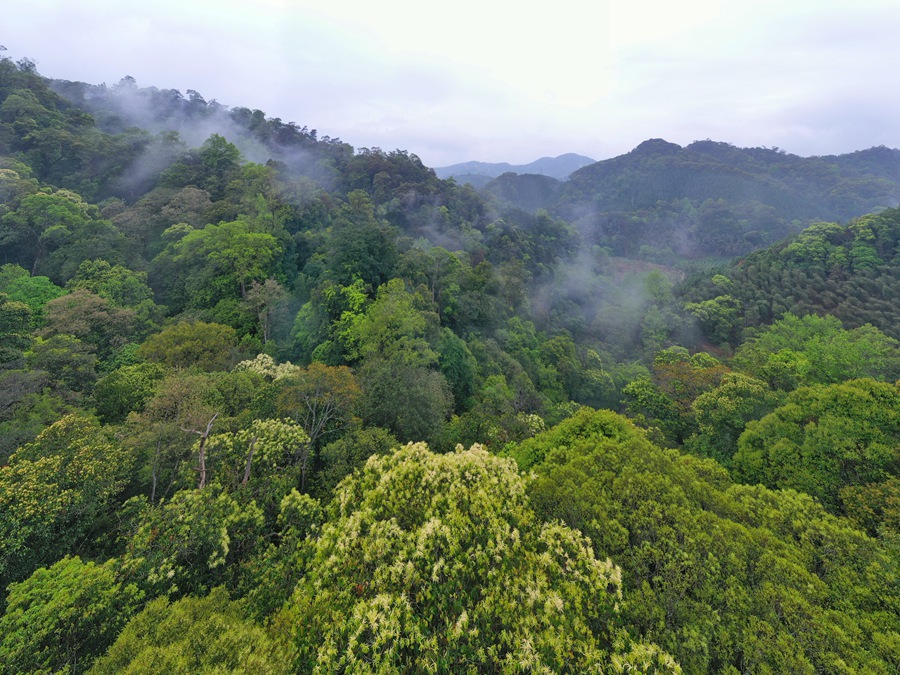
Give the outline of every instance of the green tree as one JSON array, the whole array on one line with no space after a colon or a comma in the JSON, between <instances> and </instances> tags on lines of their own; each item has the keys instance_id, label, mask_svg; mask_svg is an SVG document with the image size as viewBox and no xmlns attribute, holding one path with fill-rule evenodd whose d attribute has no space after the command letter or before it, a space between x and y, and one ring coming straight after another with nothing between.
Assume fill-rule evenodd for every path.
<instances>
[{"instance_id":1,"label":"green tree","mask_svg":"<svg viewBox=\"0 0 900 675\"><path fill-rule=\"evenodd\" d=\"M561 522L588 535L597 558L609 556L623 567L622 618L633 634L656 643L673 655L687 672L838 672L842 669L885 674L897 669L895 646L899 633L896 552L880 545L843 519L830 515L813 499L797 492L734 484L724 469L715 462L656 447L630 421L608 411L582 410L570 419L510 450L532 477L526 487L532 509L546 522Z\"/></svg>"},{"instance_id":2,"label":"green tree","mask_svg":"<svg viewBox=\"0 0 900 675\"><path fill-rule=\"evenodd\" d=\"M106 424L122 423L130 412L140 411L144 405L153 395L157 385L167 373L165 367L155 363L140 363L121 367L100 378L94 386L93 397L98 417Z\"/></svg>"},{"instance_id":3,"label":"green tree","mask_svg":"<svg viewBox=\"0 0 900 675\"><path fill-rule=\"evenodd\" d=\"M2 287L0 291L5 292L11 301L21 302L27 305L32 311L32 319L31 326L40 327L43 322L43 310L47 303L65 294L64 290L52 282L49 278L42 276L33 277L27 274L11 280Z\"/></svg>"},{"instance_id":4,"label":"green tree","mask_svg":"<svg viewBox=\"0 0 900 675\"><path fill-rule=\"evenodd\" d=\"M800 317L787 313L783 318L748 340L735 352L734 363L736 367L770 383L774 388L791 389L804 385L839 383L852 378L867 377L892 380L900 374L900 353L897 342L869 324L850 330L845 329L836 317L809 315Z\"/></svg>"},{"instance_id":5,"label":"green tree","mask_svg":"<svg viewBox=\"0 0 900 675\"><path fill-rule=\"evenodd\" d=\"M106 655L97 661L89 672L94 675L158 672L175 673L179 675L221 673L279 675L292 672L288 666L289 654L264 628L245 618L240 604L230 601L224 589L215 589L208 596L201 598L189 597L170 603L167 598L159 598L149 603L144 610L131 620Z\"/></svg>"},{"instance_id":6,"label":"green tree","mask_svg":"<svg viewBox=\"0 0 900 675\"><path fill-rule=\"evenodd\" d=\"M702 454L713 458L725 466L729 466L733 455L737 449L738 438L745 429L748 422L759 419L773 410L779 401L778 395L764 382L740 373L728 373L723 377L720 385L713 390L699 394L692 404L698 427L698 433L691 441L690 446Z\"/></svg>"},{"instance_id":7,"label":"green tree","mask_svg":"<svg viewBox=\"0 0 900 675\"><path fill-rule=\"evenodd\" d=\"M478 447L445 455L434 455L421 443L369 460L362 472L340 483L307 572L276 624L288 629L299 654L294 669L320 671L384 672L397 670L502 672L604 669L630 648L616 641L615 617L620 581L618 568L591 555L589 543L578 533L558 524L540 525L528 509L523 484L511 462L493 457ZM681 672L670 658L648 672Z\"/></svg>"},{"instance_id":8,"label":"green tree","mask_svg":"<svg viewBox=\"0 0 900 675\"><path fill-rule=\"evenodd\" d=\"M739 439L733 465L736 477L746 482L761 483L774 488L793 488L817 497L832 512L841 513L839 494L844 487L880 482L893 475L900 475L900 386L862 378L832 385L800 388L788 395L784 404L760 420L749 424Z\"/></svg>"},{"instance_id":9,"label":"green tree","mask_svg":"<svg viewBox=\"0 0 900 675\"><path fill-rule=\"evenodd\" d=\"M93 347L101 362L107 361L128 342L134 328L135 314L133 310L114 306L110 301L81 288L48 302L44 310L45 317L44 327L40 332L42 336L70 335Z\"/></svg>"},{"instance_id":10,"label":"green tree","mask_svg":"<svg viewBox=\"0 0 900 675\"><path fill-rule=\"evenodd\" d=\"M136 610L143 595L134 585L124 585L117 579L112 562L101 565L75 558L65 557L50 567L37 569L26 581L10 584L5 613L0 619L0 672L7 673L67 672L72 673L85 672L96 658L104 653Z\"/></svg>"},{"instance_id":11,"label":"green tree","mask_svg":"<svg viewBox=\"0 0 900 675\"><path fill-rule=\"evenodd\" d=\"M697 303L686 303L684 309L696 317L705 335L713 342L718 345L723 345L736 340L736 332L740 323L741 302L729 294L723 294L709 300L705 300Z\"/></svg>"},{"instance_id":12,"label":"green tree","mask_svg":"<svg viewBox=\"0 0 900 675\"><path fill-rule=\"evenodd\" d=\"M0 468L0 581L4 587L10 582L26 578L37 567L48 564L67 553L86 554L107 548L106 533L111 526L109 519L117 505L116 500L130 477L133 459L121 446L109 439L94 418L72 414L47 427L33 442L22 447L10 457L8 464Z\"/></svg>"},{"instance_id":13,"label":"green tree","mask_svg":"<svg viewBox=\"0 0 900 675\"><path fill-rule=\"evenodd\" d=\"M174 368L193 368L206 371L221 370L226 368L234 362L234 355L237 345L237 335L235 330L229 326L199 321L183 321L169 327L158 333L150 336L138 349L138 355L142 358Z\"/></svg>"},{"instance_id":14,"label":"green tree","mask_svg":"<svg viewBox=\"0 0 900 675\"><path fill-rule=\"evenodd\" d=\"M133 529L128 540L127 550L121 561L123 579L147 591L150 596L166 595L176 597L207 592L213 587L228 581L236 583L239 572L239 562L252 554L260 544L260 538L264 530L264 515L254 501L241 504L233 496L219 488L211 487L204 489L187 489L176 492L172 498L153 506L142 497L134 497L125 504L126 511L132 512Z\"/></svg>"},{"instance_id":15,"label":"green tree","mask_svg":"<svg viewBox=\"0 0 900 675\"><path fill-rule=\"evenodd\" d=\"M0 220L0 243L10 247L17 252L16 259L29 269L32 275L36 275L49 254L68 243L73 233L86 226L92 217L91 207L77 194L68 190L60 190L54 193L40 192L23 198L17 209L6 214Z\"/></svg>"},{"instance_id":16,"label":"green tree","mask_svg":"<svg viewBox=\"0 0 900 675\"><path fill-rule=\"evenodd\" d=\"M176 311L187 308L214 309L219 302L238 301L246 298L247 292L254 281L261 282L270 278L279 279L283 250L282 244L271 234L258 231L248 222L234 221L208 225L202 229L186 228L186 232L170 233L175 237L153 261L151 267L151 283L162 292L162 301Z\"/></svg>"}]
</instances>

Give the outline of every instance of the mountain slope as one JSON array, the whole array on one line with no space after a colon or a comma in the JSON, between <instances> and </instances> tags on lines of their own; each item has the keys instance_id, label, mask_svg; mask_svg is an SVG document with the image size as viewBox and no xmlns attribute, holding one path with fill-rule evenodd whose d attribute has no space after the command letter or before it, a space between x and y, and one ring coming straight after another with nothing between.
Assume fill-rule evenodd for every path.
<instances>
[{"instance_id":1,"label":"mountain slope","mask_svg":"<svg viewBox=\"0 0 900 675\"><path fill-rule=\"evenodd\" d=\"M543 157L530 163L521 165L514 165L507 163L490 163L475 161L461 163L434 169L439 178L448 178L452 177L458 180L465 180L467 176L472 177L480 177L484 176L495 178L509 172L517 174L536 174L564 180L573 172L596 161L592 159L572 152L555 157Z\"/></svg>"}]
</instances>

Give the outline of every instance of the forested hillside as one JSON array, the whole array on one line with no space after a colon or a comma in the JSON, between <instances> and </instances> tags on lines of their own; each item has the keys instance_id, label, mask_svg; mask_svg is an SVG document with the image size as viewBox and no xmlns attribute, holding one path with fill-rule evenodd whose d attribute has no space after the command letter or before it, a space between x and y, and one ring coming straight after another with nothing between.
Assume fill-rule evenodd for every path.
<instances>
[{"instance_id":1,"label":"forested hillside","mask_svg":"<svg viewBox=\"0 0 900 675\"><path fill-rule=\"evenodd\" d=\"M484 192L439 177L408 151L357 147L251 109L226 107L192 92L140 87L128 77L112 87L46 80L30 61L0 61L0 673L52 672L885 673L900 671L900 362L897 274L900 211L896 208L896 150L877 149L833 158L798 158L773 150L743 150L704 140L685 149L652 140L624 157L584 167L565 183L502 175Z\"/></svg>"}]
</instances>

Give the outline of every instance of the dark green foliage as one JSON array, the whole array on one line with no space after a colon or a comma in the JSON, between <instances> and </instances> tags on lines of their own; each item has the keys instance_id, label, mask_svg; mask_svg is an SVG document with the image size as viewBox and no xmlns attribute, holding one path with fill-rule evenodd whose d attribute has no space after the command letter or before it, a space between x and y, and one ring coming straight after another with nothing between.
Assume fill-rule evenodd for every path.
<instances>
[{"instance_id":1,"label":"dark green foliage","mask_svg":"<svg viewBox=\"0 0 900 675\"><path fill-rule=\"evenodd\" d=\"M625 155L584 167L573 173L553 211L576 222L590 244L608 246L619 255L643 255L662 262L674 262L676 257L729 256L745 254L759 247L773 244L788 234L818 220L846 220L892 204L897 187L900 152L877 147L863 153L870 159L862 162L852 156L804 158L765 148L739 148L723 143L700 141L683 148L656 138L645 142Z\"/></svg>"},{"instance_id":2,"label":"dark green foliage","mask_svg":"<svg viewBox=\"0 0 900 675\"><path fill-rule=\"evenodd\" d=\"M822 223L812 226L796 237L736 261L724 272L733 283L728 292L740 305L740 325L747 327L764 326L780 318L787 311L801 317L808 314L831 315L838 318L849 329L871 324L893 338L900 338L900 311L895 300L900 294L900 260L897 256L897 247L900 242L900 209L887 209L876 215L864 216L844 226L833 223ZM690 302L702 302L721 294L708 275L704 274L688 279L679 291Z\"/></svg>"}]
</instances>

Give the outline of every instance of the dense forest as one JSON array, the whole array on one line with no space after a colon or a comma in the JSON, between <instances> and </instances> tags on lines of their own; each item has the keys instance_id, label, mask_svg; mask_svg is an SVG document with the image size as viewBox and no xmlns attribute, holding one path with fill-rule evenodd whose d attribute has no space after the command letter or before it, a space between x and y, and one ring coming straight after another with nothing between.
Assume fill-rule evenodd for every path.
<instances>
[{"instance_id":1,"label":"dense forest","mask_svg":"<svg viewBox=\"0 0 900 675\"><path fill-rule=\"evenodd\" d=\"M624 156L580 168L567 180L505 173L481 189L439 177L408 151L359 148L254 110L208 102L199 93L141 87L129 77L112 86L49 80L28 59L0 63L0 673L390 673L897 673L900 660L900 151L877 148L837 157L799 158L779 150L701 141L684 148L654 139Z\"/></svg>"}]
</instances>

